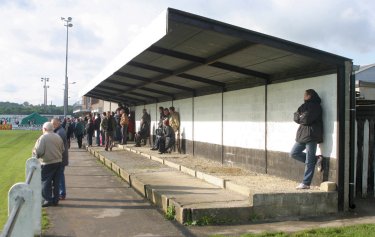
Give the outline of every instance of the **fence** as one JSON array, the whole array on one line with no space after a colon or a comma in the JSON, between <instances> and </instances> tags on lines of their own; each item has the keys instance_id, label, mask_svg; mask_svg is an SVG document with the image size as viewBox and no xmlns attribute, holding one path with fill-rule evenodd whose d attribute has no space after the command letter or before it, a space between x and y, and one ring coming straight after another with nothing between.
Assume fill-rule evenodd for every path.
<instances>
[{"instance_id":1,"label":"fence","mask_svg":"<svg viewBox=\"0 0 375 237\"><path fill-rule=\"evenodd\" d=\"M356 196L366 197L370 195L374 195L374 182L375 184L374 175L375 135L375 105L361 105L356 107L356 138L357 144L355 152L356 162Z\"/></svg>"},{"instance_id":2,"label":"fence","mask_svg":"<svg viewBox=\"0 0 375 237\"><path fill-rule=\"evenodd\" d=\"M41 185L41 165L37 158L31 158L26 161L26 181L23 183L15 183L10 189L8 195L8 219L4 227L1 237L32 237L35 235L41 235L41 212L42 208Z\"/></svg>"}]
</instances>

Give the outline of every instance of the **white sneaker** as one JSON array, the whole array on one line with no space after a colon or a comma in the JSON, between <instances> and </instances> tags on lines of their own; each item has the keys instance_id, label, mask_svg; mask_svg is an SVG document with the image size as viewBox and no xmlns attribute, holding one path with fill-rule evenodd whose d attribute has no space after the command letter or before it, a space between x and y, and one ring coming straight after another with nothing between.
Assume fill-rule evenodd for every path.
<instances>
[{"instance_id":1,"label":"white sneaker","mask_svg":"<svg viewBox=\"0 0 375 237\"><path fill-rule=\"evenodd\" d=\"M295 188L298 189L310 189L310 186L306 185L302 183L301 183Z\"/></svg>"}]
</instances>

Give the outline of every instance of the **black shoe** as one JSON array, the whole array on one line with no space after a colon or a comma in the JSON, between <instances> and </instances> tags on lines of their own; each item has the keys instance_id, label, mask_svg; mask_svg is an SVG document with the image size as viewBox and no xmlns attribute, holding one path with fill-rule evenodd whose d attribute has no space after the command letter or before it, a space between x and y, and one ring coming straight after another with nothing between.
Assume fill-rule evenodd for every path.
<instances>
[{"instance_id":1,"label":"black shoe","mask_svg":"<svg viewBox=\"0 0 375 237\"><path fill-rule=\"evenodd\" d=\"M322 172L324 170L323 165L323 157L322 155L318 155L317 158L317 164L316 162L317 170L318 172Z\"/></svg>"},{"instance_id":2,"label":"black shoe","mask_svg":"<svg viewBox=\"0 0 375 237\"><path fill-rule=\"evenodd\" d=\"M156 148L152 148L149 150L159 150Z\"/></svg>"}]
</instances>

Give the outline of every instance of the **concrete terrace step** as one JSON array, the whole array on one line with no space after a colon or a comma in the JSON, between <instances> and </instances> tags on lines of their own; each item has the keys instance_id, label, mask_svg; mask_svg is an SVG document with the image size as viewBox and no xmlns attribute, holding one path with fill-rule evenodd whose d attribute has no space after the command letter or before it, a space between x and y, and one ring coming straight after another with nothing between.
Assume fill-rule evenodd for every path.
<instances>
[{"instance_id":1,"label":"concrete terrace step","mask_svg":"<svg viewBox=\"0 0 375 237\"><path fill-rule=\"evenodd\" d=\"M246 186L241 180L256 179L257 175L253 176L248 173L223 174L215 175L204 171L211 164L203 164L204 168L197 169L190 165L182 165L181 155L177 154L158 155L146 148L138 148L127 146L119 146L111 152L107 152L101 147L91 147L87 150L96 157L104 164L120 176L136 190L167 213L168 207L174 206L176 220L182 223L190 222L221 223L241 223L253 220L280 218L294 216L311 216L337 213L337 192L323 192L316 189L308 191L296 191L293 184L282 182L282 192L276 188L272 188L276 181L281 182L275 177L267 176L271 189L260 183L257 188L253 182Z\"/></svg>"},{"instance_id":2,"label":"concrete terrace step","mask_svg":"<svg viewBox=\"0 0 375 237\"><path fill-rule=\"evenodd\" d=\"M244 222L249 220L251 209L248 198L249 197L226 190L186 174L180 172L159 162L151 160L132 152L122 150L115 150L111 152L106 152L99 148L89 148L88 150L93 154L108 167L118 174L126 181L137 191L166 212L169 206L173 206L175 210L175 219L181 223L192 222L199 222L206 218L210 217L209 221L213 223ZM234 213L233 208L239 209Z\"/></svg>"}]
</instances>

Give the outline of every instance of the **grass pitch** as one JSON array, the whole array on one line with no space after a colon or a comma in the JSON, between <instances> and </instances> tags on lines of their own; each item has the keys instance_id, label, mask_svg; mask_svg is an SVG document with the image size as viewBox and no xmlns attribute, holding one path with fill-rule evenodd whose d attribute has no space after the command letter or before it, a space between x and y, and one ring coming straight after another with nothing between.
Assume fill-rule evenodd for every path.
<instances>
[{"instance_id":1,"label":"grass pitch","mask_svg":"<svg viewBox=\"0 0 375 237\"><path fill-rule=\"evenodd\" d=\"M36 140L42 133L41 131L7 130L0 130L0 230L2 229L7 219L8 215L8 192L11 186L16 183L25 181L25 163L27 159L31 157L32 151Z\"/></svg>"}]
</instances>

